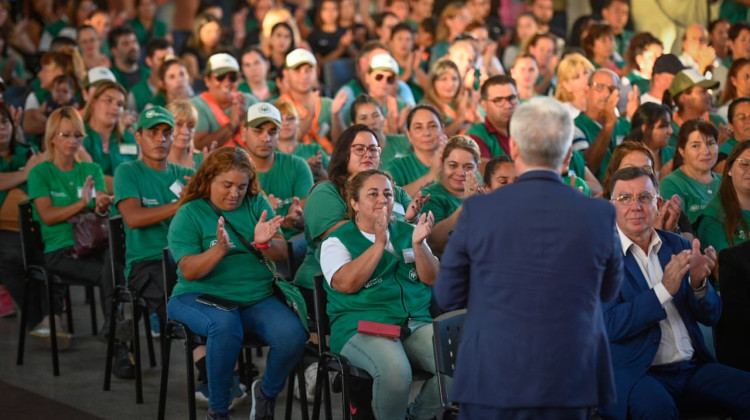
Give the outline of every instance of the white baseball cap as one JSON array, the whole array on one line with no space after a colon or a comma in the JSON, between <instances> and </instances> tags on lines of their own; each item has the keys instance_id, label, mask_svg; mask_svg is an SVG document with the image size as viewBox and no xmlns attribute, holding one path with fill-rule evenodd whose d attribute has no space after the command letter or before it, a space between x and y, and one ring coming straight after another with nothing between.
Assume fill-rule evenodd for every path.
<instances>
[{"instance_id":1,"label":"white baseball cap","mask_svg":"<svg viewBox=\"0 0 750 420\"><path fill-rule=\"evenodd\" d=\"M304 64L309 64L314 67L318 66L314 55L309 51L304 49L298 48L287 54L286 59L286 67L291 69L296 68Z\"/></svg>"},{"instance_id":2,"label":"white baseball cap","mask_svg":"<svg viewBox=\"0 0 750 420\"><path fill-rule=\"evenodd\" d=\"M261 102L262 103L257 103L249 107L247 111L247 116L245 125L255 128L266 122L271 122L278 127L281 127L281 114L277 108L269 103Z\"/></svg>"},{"instance_id":3,"label":"white baseball cap","mask_svg":"<svg viewBox=\"0 0 750 420\"><path fill-rule=\"evenodd\" d=\"M398 75L398 64L396 60L389 54L378 54L372 57L371 62L369 69L371 71L380 70L385 71L389 71L394 73L394 75Z\"/></svg>"},{"instance_id":4,"label":"white baseball cap","mask_svg":"<svg viewBox=\"0 0 750 420\"><path fill-rule=\"evenodd\" d=\"M99 66L98 67L94 67L88 70L86 77L84 78L83 85L84 89L85 89L91 86L97 86L107 81L117 82L116 78L112 71L108 67Z\"/></svg>"},{"instance_id":5,"label":"white baseball cap","mask_svg":"<svg viewBox=\"0 0 750 420\"><path fill-rule=\"evenodd\" d=\"M206 75L215 74L220 75L232 72L240 73L240 68L237 60L232 56L226 53L218 53L212 55L209 59L205 71Z\"/></svg>"}]
</instances>

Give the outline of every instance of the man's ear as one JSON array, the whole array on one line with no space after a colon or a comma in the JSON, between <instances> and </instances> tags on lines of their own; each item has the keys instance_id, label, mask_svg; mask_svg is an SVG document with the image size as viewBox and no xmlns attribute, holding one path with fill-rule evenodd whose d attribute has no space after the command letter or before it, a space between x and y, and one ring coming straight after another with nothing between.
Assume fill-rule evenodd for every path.
<instances>
[{"instance_id":1,"label":"man's ear","mask_svg":"<svg viewBox=\"0 0 750 420\"><path fill-rule=\"evenodd\" d=\"M514 138L510 136L509 143L509 147L510 157L514 160L512 161L517 161L519 154L519 152L517 144Z\"/></svg>"}]
</instances>

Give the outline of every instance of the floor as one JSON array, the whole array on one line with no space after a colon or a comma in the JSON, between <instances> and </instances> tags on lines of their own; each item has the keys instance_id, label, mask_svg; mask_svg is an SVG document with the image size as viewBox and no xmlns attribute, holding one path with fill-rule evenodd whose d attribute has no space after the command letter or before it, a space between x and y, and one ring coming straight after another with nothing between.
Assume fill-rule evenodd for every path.
<instances>
[{"instance_id":1,"label":"floor","mask_svg":"<svg viewBox=\"0 0 750 420\"><path fill-rule=\"evenodd\" d=\"M157 367L148 367L148 359L144 338L142 346L144 404L135 404L135 380L122 380L112 377L111 391L103 391L104 370L106 354L106 344L91 334L90 318L88 307L84 302L83 288L73 286L71 290L76 334L71 348L60 353L60 376L53 377L51 353L47 346L31 337L27 338L23 366L16 365L16 357L20 316L0 319L0 407L0 419L32 419L45 418L68 419L153 419L157 418L160 376L158 340L156 344ZM188 419L184 347L176 341L172 347L166 411L166 419ZM244 419L249 417L251 406L249 397L244 403L231 413L232 418ZM286 397L283 393L278 400L275 419L283 419ZM292 419L300 419L299 402L295 399ZM334 419L341 418L337 402L338 394L334 394ZM197 419L205 418L206 409L197 408ZM266 360L256 357L256 363L262 372ZM97 320L101 326L101 317Z\"/></svg>"}]
</instances>

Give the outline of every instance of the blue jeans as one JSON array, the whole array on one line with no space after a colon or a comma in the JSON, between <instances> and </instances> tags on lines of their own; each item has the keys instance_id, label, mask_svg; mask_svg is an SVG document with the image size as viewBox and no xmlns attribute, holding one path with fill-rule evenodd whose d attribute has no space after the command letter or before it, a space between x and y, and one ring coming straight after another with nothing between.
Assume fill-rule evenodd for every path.
<instances>
[{"instance_id":1,"label":"blue jeans","mask_svg":"<svg viewBox=\"0 0 750 420\"><path fill-rule=\"evenodd\" d=\"M429 419L438 415L442 411L436 376L426 380L414 403L409 404L409 393L412 380L412 367L436 374L436 369L432 342L433 330L430 323L412 321L408 324L413 333L404 340L393 341L387 338L361 334L356 334L343 346L341 353L351 364L368 372L373 378L373 411L378 419Z\"/></svg>"},{"instance_id":2,"label":"blue jeans","mask_svg":"<svg viewBox=\"0 0 750 420\"><path fill-rule=\"evenodd\" d=\"M299 319L286 305L273 296L252 306L228 311L220 309L197 302L196 298L201 294L194 293L175 296L168 301L167 312L169 318L186 324L193 332L207 337L206 360L210 400L210 408L217 413L227 413L230 402L230 389L234 367L241 349L245 331L252 331L258 334L270 347L265 370L261 384L261 392L272 399L282 391L286 379L301 358L307 338Z\"/></svg>"}]
</instances>

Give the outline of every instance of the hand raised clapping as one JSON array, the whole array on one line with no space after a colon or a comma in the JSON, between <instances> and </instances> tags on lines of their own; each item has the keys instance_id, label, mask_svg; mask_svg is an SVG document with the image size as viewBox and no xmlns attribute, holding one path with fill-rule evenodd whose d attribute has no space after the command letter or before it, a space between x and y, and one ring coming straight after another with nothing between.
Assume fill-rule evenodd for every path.
<instances>
[{"instance_id":1,"label":"hand raised clapping","mask_svg":"<svg viewBox=\"0 0 750 420\"><path fill-rule=\"evenodd\" d=\"M432 230L434 223L434 216L430 210L428 213L420 215L419 219L414 229L412 236L412 245L416 247L422 243L430 234Z\"/></svg>"},{"instance_id":2,"label":"hand raised clapping","mask_svg":"<svg viewBox=\"0 0 750 420\"><path fill-rule=\"evenodd\" d=\"M284 217L278 215L267 221L268 212L264 210L261 215L259 220L255 227L254 238L255 243L261 245L268 243L278 231L284 219Z\"/></svg>"}]
</instances>

